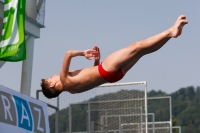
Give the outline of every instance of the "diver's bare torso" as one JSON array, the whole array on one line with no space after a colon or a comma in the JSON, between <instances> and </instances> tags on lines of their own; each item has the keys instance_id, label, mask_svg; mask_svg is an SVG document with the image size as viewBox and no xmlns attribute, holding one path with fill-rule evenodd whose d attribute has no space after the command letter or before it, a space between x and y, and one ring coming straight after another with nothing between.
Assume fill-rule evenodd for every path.
<instances>
[{"instance_id":1,"label":"diver's bare torso","mask_svg":"<svg viewBox=\"0 0 200 133\"><path fill-rule=\"evenodd\" d=\"M67 79L65 79L65 83L62 82L63 87L65 91L67 91L71 93L78 93L86 91L91 89L104 83L106 83L106 81L101 78L98 70L98 66L93 66L95 67L85 68L80 70L70 71L68 74Z\"/></svg>"}]
</instances>

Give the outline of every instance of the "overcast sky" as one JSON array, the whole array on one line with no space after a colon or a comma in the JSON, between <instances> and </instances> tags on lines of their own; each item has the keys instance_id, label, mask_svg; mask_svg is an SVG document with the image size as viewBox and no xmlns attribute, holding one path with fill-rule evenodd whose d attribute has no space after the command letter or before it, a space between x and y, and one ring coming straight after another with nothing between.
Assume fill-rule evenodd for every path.
<instances>
[{"instance_id":1,"label":"overcast sky","mask_svg":"<svg viewBox=\"0 0 200 133\"><path fill-rule=\"evenodd\" d=\"M31 91L31 96L34 97L37 89L41 89L40 86L41 78L49 77L60 72L64 56L67 51L73 49L83 50L91 48L95 45L100 46L101 56L101 61L105 59L109 54L132 43L154 35L167 29L173 25L179 15L186 15L189 22L184 28L182 35L176 39L169 40L167 44L158 51L147 55L141 58L138 62L125 76L120 82L147 81L147 87L148 91L153 90L161 90L170 93L176 91L182 87L195 86L193 87L200 86L200 59L199 61L200 53L200 1L196 0L191 1L187 0L183 1L179 0L174 1L164 0L151 0L147 1L137 0L84 0L46 0L45 19L45 28L41 29L41 37L35 40L33 63L33 67ZM0 84L20 92L22 62L14 63L7 62L0 70ZM94 61L89 61L82 57L72 58L72 63L69 69L79 69L92 66Z\"/></svg>"}]
</instances>

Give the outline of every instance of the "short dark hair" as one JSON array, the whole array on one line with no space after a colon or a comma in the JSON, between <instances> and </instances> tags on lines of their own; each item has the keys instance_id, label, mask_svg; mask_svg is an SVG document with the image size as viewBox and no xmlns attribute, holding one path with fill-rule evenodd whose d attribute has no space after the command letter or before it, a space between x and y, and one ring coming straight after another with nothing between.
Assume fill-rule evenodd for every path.
<instances>
[{"instance_id":1,"label":"short dark hair","mask_svg":"<svg viewBox=\"0 0 200 133\"><path fill-rule=\"evenodd\" d=\"M50 87L50 83L45 80L47 79L42 79L41 85L43 94L48 98L51 99L49 98L54 98L58 96L58 95L62 92L55 89L51 89Z\"/></svg>"}]
</instances>

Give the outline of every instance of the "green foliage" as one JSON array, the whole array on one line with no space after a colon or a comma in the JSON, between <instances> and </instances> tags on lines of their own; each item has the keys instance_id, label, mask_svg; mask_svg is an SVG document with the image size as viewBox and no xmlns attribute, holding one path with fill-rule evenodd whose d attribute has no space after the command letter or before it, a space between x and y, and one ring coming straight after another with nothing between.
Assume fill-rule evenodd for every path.
<instances>
[{"instance_id":1,"label":"green foliage","mask_svg":"<svg viewBox=\"0 0 200 133\"><path fill-rule=\"evenodd\" d=\"M196 90L193 86L189 86L191 87L182 88L175 92L170 94L166 94L165 92L159 91L150 91L148 94L149 97L168 95L170 95L172 98L172 107L173 123L174 125L181 126L182 132L183 133L200 133L200 87L197 87ZM178 131L174 130L173 129L173 133L175 133Z\"/></svg>"},{"instance_id":2,"label":"green foliage","mask_svg":"<svg viewBox=\"0 0 200 133\"><path fill-rule=\"evenodd\" d=\"M172 122L172 126L177 126L177 121L173 116L172 120L173 118ZM178 133L180 132L176 129L172 129L172 132L174 133Z\"/></svg>"}]
</instances>

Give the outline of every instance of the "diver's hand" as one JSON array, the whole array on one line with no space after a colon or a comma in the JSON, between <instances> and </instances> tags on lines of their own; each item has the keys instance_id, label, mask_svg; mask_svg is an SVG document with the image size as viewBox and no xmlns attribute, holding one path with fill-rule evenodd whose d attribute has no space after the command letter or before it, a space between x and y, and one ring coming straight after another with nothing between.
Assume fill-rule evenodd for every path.
<instances>
[{"instance_id":1,"label":"diver's hand","mask_svg":"<svg viewBox=\"0 0 200 133\"><path fill-rule=\"evenodd\" d=\"M95 61L99 61L100 59L100 50L98 46L94 46L93 49L94 51L95 49L94 55L94 59Z\"/></svg>"},{"instance_id":2,"label":"diver's hand","mask_svg":"<svg viewBox=\"0 0 200 133\"><path fill-rule=\"evenodd\" d=\"M91 60L92 60L92 59L95 55L96 51L92 49L89 49L84 51L84 56L87 58L85 59Z\"/></svg>"}]
</instances>

